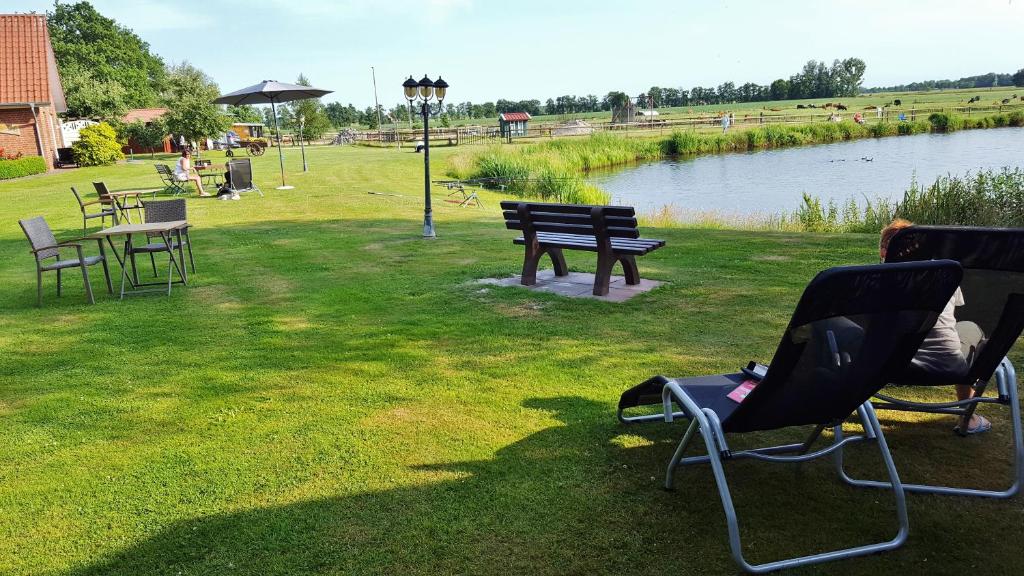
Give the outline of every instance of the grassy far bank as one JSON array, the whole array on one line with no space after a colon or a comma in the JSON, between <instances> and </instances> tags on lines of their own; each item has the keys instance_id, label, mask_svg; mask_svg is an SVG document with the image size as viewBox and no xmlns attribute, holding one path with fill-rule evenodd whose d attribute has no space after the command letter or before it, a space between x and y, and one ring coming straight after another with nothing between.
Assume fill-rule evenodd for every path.
<instances>
[{"instance_id":1,"label":"grassy far bank","mask_svg":"<svg viewBox=\"0 0 1024 576\"><path fill-rule=\"evenodd\" d=\"M685 489L666 494L657 487L681 426L620 427L613 416L620 390L656 373L683 375L733 370L751 358L768 359L802 289L817 271L837 264L874 262L876 236L667 229L644 230L669 244L641 261L642 274L669 284L622 306L471 285L473 279L513 274L522 262L497 209L498 194L484 192L485 209L460 209L436 196L437 241L420 240L422 155L352 146L308 149L311 171L303 175L298 151L285 150L292 192L275 191L276 157L254 158L256 179L268 195L231 202L189 199L198 274L174 294L84 305L80 278L68 273L65 297L56 300L49 276L44 308L34 307L34 269L16 219L45 213L62 239L79 235L81 220L68 187L103 179L115 190L150 187L157 182L150 162L65 171L0 184L0 444L0 574L494 574L733 574L722 514L708 469L686 470ZM827 461L797 468L736 464L734 490L751 556L759 560L892 536L890 499L839 485ZM910 498L911 540L895 553L828 565L830 574L905 574L927 566L1012 574L1020 563L1015 547L992 544L1024 540L1021 499L999 502L919 496ZM992 487L1009 471L1004 458L1008 427L1000 412L983 410L997 425L985 438L955 439L948 419L885 413L883 423L905 478L934 481L950 476ZM873 450L851 449L858 469L880 473ZM568 254L571 269L593 271L592 254ZM438 149L442 163L456 150Z\"/></svg>"},{"instance_id":2,"label":"grassy far bank","mask_svg":"<svg viewBox=\"0 0 1024 576\"><path fill-rule=\"evenodd\" d=\"M745 115L756 116L762 113L767 116L802 114L817 114L827 118L829 110L805 108L799 110L797 106L821 105L830 102L842 102L849 107L848 116L860 110L872 120L873 113L868 115L866 109L888 105L898 98L903 105L889 109L893 113L908 112L913 108L955 107L968 106L967 101L976 96L982 97L977 106L991 107L1001 104L1003 99L1010 99L1012 103L1019 103L1019 96L1024 96L1024 87L1007 87L954 90L940 90L909 92L891 92L863 94L853 98L828 98L735 103L679 107L658 107L659 119L674 120L711 115L726 111L734 112L738 119ZM533 117L532 125L561 123L568 120L579 119L596 122L611 122L611 111L597 111L565 114L540 115ZM497 125L497 118L451 119L452 126L479 125ZM1012 99L1015 94L1018 99Z\"/></svg>"},{"instance_id":3,"label":"grassy far bank","mask_svg":"<svg viewBox=\"0 0 1024 576\"><path fill-rule=\"evenodd\" d=\"M885 122L864 126L850 121L792 125L767 125L721 132L677 131L666 137L629 138L612 134L597 134L587 137L566 138L513 147L500 145L487 148L459 151L449 159L446 172L450 177L466 180L480 179L501 182L510 192L525 196L576 203L609 203L609 195L584 181L585 173L591 170L669 157L790 147L864 138L953 131L967 128L1024 127L1024 111L974 118L948 114L931 114L927 120Z\"/></svg>"}]
</instances>

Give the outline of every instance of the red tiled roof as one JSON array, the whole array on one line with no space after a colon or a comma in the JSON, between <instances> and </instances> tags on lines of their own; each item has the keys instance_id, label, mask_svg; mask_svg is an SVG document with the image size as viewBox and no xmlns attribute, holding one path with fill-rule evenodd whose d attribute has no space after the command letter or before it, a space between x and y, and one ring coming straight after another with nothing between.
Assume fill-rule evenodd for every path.
<instances>
[{"instance_id":1,"label":"red tiled roof","mask_svg":"<svg viewBox=\"0 0 1024 576\"><path fill-rule=\"evenodd\" d=\"M52 103L59 113L67 109L47 28L45 16L41 14L0 14L0 104L11 103Z\"/></svg>"},{"instance_id":2,"label":"red tiled roof","mask_svg":"<svg viewBox=\"0 0 1024 576\"><path fill-rule=\"evenodd\" d=\"M504 121L527 121L531 119L531 117L528 113L522 112L507 112L499 115L499 118Z\"/></svg>"},{"instance_id":3,"label":"red tiled roof","mask_svg":"<svg viewBox=\"0 0 1024 576\"><path fill-rule=\"evenodd\" d=\"M137 109L129 110L122 119L124 123L131 123L137 121L142 121L143 123L147 123L163 116L168 110L167 108L145 108L143 109Z\"/></svg>"}]
</instances>

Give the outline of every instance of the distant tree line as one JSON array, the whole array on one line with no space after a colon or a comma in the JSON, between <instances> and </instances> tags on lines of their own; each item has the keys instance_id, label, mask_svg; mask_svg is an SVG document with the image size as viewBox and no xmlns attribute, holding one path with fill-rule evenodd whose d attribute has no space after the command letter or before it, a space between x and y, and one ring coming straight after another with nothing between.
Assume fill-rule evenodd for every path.
<instances>
[{"instance_id":1,"label":"distant tree line","mask_svg":"<svg viewBox=\"0 0 1024 576\"><path fill-rule=\"evenodd\" d=\"M957 80L930 80L886 87L877 87L867 88L862 91L866 93L897 91L922 91L942 89L954 89L987 88L1003 86L1024 86L1024 68L1014 73L999 74L990 72L986 74L964 77Z\"/></svg>"}]
</instances>

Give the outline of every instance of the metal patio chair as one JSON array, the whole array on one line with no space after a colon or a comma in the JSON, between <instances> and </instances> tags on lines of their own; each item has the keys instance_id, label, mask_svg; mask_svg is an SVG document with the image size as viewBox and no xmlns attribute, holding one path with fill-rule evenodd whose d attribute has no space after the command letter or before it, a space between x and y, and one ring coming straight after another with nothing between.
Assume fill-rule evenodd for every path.
<instances>
[{"instance_id":1,"label":"metal patio chair","mask_svg":"<svg viewBox=\"0 0 1024 576\"><path fill-rule=\"evenodd\" d=\"M109 294L113 292L111 281L102 242L98 240L100 256L85 256L81 244L76 242L58 242L44 218L40 216L25 220L20 220L19 223L30 243L36 263L37 277L37 305L42 306L42 272L56 271L57 279L57 295L61 297L62 287L62 270L77 267L81 269L88 301L91 305L95 302L88 274L88 267L97 264L101 264ZM77 257L70 259L61 259L61 249L73 249Z\"/></svg>"},{"instance_id":2,"label":"metal patio chair","mask_svg":"<svg viewBox=\"0 0 1024 576\"><path fill-rule=\"evenodd\" d=\"M164 186L165 190L172 190L174 195L183 194L187 196L192 193L184 187L190 182L182 182L175 179L174 174L170 167L165 164L155 164L156 170Z\"/></svg>"},{"instance_id":3,"label":"metal patio chair","mask_svg":"<svg viewBox=\"0 0 1024 576\"><path fill-rule=\"evenodd\" d=\"M732 556L743 570L759 573L869 554L898 548L905 542L909 527L903 487L869 398L884 386L892 371L907 364L959 284L962 274L959 265L949 260L835 268L822 272L806 287L765 375L758 381L742 373L674 379L657 376L625 392L619 402L619 419L627 423L684 417L691 421L668 466L664 487L671 488L677 466L710 462L725 513ZM888 541L753 565L744 558L738 520L726 478L724 463L742 458L774 462L803 462L832 454L841 473L843 447L856 442L875 442L882 456L896 502L898 533ZM731 451L725 435L782 429L795 426L813 426L813 430L804 442L740 451ZM842 423L855 411L865 432L861 435L843 436ZM685 451L699 432L707 448L707 455L684 457ZM626 416L624 411L659 402L664 413ZM834 430L831 444L812 452L812 447L826 427ZM729 396L749 385L754 386L745 398Z\"/></svg>"},{"instance_id":4,"label":"metal patio chair","mask_svg":"<svg viewBox=\"0 0 1024 576\"><path fill-rule=\"evenodd\" d=\"M101 199L84 201L76 189L73 185L71 189L79 205L83 220L83 234L85 233L89 220L99 218L101 227L105 227L105 219L109 216L116 225L117 221L117 208L110 203ZM99 212L89 212L88 209L93 206L99 206Z\"/></svg>"},{"instance_id":5,"label":"metal patio chair","mask_svg":"<svg viewBox=\"0 0 1024 576\"><path fill-rule=\"evenodd\" d=\"M911 226L896 233L887 249L887 261L904 262L946 259L958 261L965 272L961 287L965 304L956 308L955 314L962 332L965 323L972 323L986 336L976 350L967 352L968 372L944 377L902 376L876 396L875 409L956 415L967 421L980 404L1008 407L1012 438L1013 483L1005 490L974 489L918 484L903 484L909 492L1000 498L1008 498L1018 493L1024 478L1024 444L1016 372L1007 355L1024 329L1024 229L1007 229L931 226ZM937 402L918 402L896 397L901 389L939 386L951 390L956 383L970 385L974 390L974 397L961 401ZM850 483L860 486L887 488L889 483L851 479ZM994 380L995 395L984 395Z\"/></svg>"}]
</instances>

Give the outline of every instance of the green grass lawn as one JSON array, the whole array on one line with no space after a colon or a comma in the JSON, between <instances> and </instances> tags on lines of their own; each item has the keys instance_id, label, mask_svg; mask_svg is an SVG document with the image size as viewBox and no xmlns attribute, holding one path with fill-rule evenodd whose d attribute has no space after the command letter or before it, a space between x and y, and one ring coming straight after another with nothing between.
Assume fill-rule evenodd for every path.
<instances>
[{"instance_id":1,"label":"green grass lawn","mask_svg":"<svg viewBox=\"0 0 1024 576\"><path fill-rule=\"evenodd\" d=\"M514 274L523 256L502 224L496 194L483 193L485 209L457 208L435 190L437 241L422 241L422 155L389 149L317 147L309 149L311 173L302 174L298 150L286 149L291 192L275 191L277 160L273 150L253 164L266 198L245 194L240 202L189 199L198 273L171 295L118 300L104 293L98 267L92 270L98 305L86 306L80 278L71 272L60 300L48 275L43 308L35 308L34 266L17 219L44 214L63 239L80 235L81 218L68 186L91 190L91 181L104 180L113 190L152 187L157 181L151 162L74 170L0 183L0 563L0 574L138 575L281 574L730 574L736 571L728 552L724 518L709 468L684 469L672 494L658 488L683 424L622 427L614 417L619 392L658 372L676 376L733 371L750 359L769 360L804 285L823 267L876 261L875 237L679 229L645 229L669 245L640 260L641 274L669 284L622 305L475 285L474 279ZM798 466L740 463L728 466L751 560L760 561L889 538L896 531L892 500L887 493L854 490L839 483L828 461ZM1017 573L1024 531L1022 499L996 502L910 495L911 540L897 552L800 571L806 574ZM883 414L883 422L904 480L951 478L998 488L1008 474L1008 426L1002 411L983 409L997 427L983 438L955 438L950 418ZM881 469L873 447L852 448L853 468L877 475ZM593 271L593 253L571 253L570 268ZM437 174L449 149L435 151Z\"/></svg>"}]
</instances>

